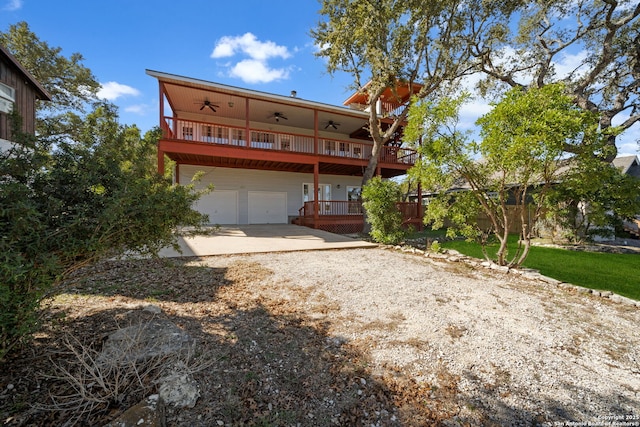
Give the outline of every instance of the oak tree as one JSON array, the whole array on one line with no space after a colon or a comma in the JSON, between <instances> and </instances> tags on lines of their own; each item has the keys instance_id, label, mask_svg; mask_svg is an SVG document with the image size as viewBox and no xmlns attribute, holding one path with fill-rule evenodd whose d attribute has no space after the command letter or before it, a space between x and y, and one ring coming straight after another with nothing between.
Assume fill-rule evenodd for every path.
<instances>
[{"instance_id":1,"label":"oak tree","mask_svg":"<svg viewBox=\"0 0 640 427\"><path fill-rule=\"evenodd\" d=\"M640 120L640 3L634 0L562 0L524 2L510 21L505 21L501 27L497 26L491 36L476 39L473 52L478 68L489 77L481 86L484 90L505 87L540 87L557 82L563 82L574 103L584 110L598 115L600 128L607 133L607 143L611 148L605 160L610 161L616 156L616 139L618 135L631 127ZM565 147L567 151L575 153L588 148L587 143Z\"/></svg>"},{"instance_id":2,"label":"oak tree","mask_svg":"<svg viewBox=\"0 0 640 427\"><path fill-rule=\"evenodd\" d=\"M561 84L553 84L537 89L514 88L488 113L477 121L481 129L478 142L457 128L457 115L464 98L444 99L436 103L416 103L412 108L406 135L408 139L423 141L419 148L422 158L412 172L421 178L424 186L437 195L426 207L425 221L440 229L446 218L451 225L448 231L450 236L460 233L468 238L477 239L483 246L485 257L500 265L517 266L522 264L528 255L533 229L544 213L543 206L555 183L561 181L568 169L564 157L565 147L590 141L595 144L600 137L596 115L577 108ZM508 235L515 226L519 231L519 242L515 251L509 254ZM494 259L485 251L489 235L498 239L499 247ZM483 227L477 220L479 212L486 216L488 225Z\"/></svg>"},{"instance_id":3,"label":"oak tree","mask_svg":"<svg viewBox=\"0 0 640 427\"><path fill-rule=\"evenodd\" d=\"M499 25L511 11L508 2L487 2L467 0L441 2L416 0L323 0L320 12L323 18L311 33L319 50L317 55L327 60L328 73L345 72L353 75L353 88L366 95L369 116L367 128L373 141L373 150L362 180L363 187L375 175L382 147L400 133L412 100L430 97L460 77L472 71L470 60L472 42L481 34L492 32L492 28ZM393 111L381 111L376 107L385 91L391 91L402 105ZM402 86L413 88L415 83L421 85L414 95L402 103L397 90Z\"/></svg>"}]
</instances>

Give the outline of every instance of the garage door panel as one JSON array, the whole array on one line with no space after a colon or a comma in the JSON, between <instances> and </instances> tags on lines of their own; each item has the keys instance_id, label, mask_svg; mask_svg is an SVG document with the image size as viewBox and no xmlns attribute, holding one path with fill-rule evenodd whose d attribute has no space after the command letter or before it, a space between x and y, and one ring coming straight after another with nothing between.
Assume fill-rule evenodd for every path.
<instances>
[{"instance_id":1,"label":"garage door panel","mask_svg":"<svg viewBox=\"0 0 640 427\"><path fill-rule=\"evenodd\" d=\"M279 224L288 222L287 209L287 192L248 192L249 224Z\"/></svg>"},{"instance_id":2,"label":"garage door panel","mask_svg":"<svg viewBox=\"0 0 640 427\"><path fill-rule=\"evenodd\" d=\"M209 215L209 223L214 224L238 224L238 195L237 191L214 190L213 192L202 196L195 206L195 210L205 214Z\"/></svg>"}]
</instances>

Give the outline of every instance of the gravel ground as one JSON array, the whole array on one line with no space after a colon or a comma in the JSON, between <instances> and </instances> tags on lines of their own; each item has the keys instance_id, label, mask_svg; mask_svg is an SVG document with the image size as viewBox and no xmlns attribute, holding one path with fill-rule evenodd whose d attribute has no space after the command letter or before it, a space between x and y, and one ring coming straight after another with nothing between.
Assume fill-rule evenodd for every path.
<instances>
[{"instance_id":1,"label":"gravel ground","mask_svg":"<svg viewBox=\"0 0 640 427\"><path fill-rule=\"evenodd\" d=\"M457 387L454 400L455 414L445 423L451 425L565 425L576 422L604 425L612 421L640 425L640 310L636 307L619 304L597 297L514 275L475 269L463 264L439 262L420 256L382 249L361 249L338 251L278 253L206 258L197 263L221 269L240 260L259 263L273 272L265 285L255 289L259 293L277 293L278 297L302 309L306 316L327 322L329 335L338 343L348 342L368 351L374 373L395 369L436 391L438 387Z\"/></svg>"},{"instance_id":2,"label":"gravel ground","mask_svg":"<svg viewBox=\"0 0 640 427\"><path fill-rule=\"evenodd\" d=\"M50 404L63 401L84 402L68 378L89 378L76 357L63 343L70 337L84 349L100 350L106 337L119 328L142 321L140 309L152 303L162 311L161 315L197 340L197 359L207 367L193 372L201 393L194 408L166 407L167 426L373 426L416 427L428 425L461 426L499 426L640 425L640 308L565 286L558 286L527 277L388 249L378 248L218 256L199 258L106 261L82 271L43 308L43 327L30 345L7 360L0 370L0 423L9 426L83 425L103 425L155 390L154 376L144 377L145 392L123 392L120 399L111 398L111 388L87 391L111 399L84 413ZM72 377L62 375L54 366L67 368Z\"/></svg>"}]
</instances>

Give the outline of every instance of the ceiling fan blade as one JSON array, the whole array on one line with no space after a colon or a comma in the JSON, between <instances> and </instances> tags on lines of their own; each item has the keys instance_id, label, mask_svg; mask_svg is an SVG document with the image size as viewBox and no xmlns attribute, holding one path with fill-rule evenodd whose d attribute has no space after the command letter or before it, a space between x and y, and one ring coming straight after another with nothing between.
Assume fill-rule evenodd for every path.
<instances>
[{"instance_id":1,"label":"ceiling fan blade","mask_svg":"<svg viewBox=\"0 0 640 427\"><path fill-rule=\"evenodd\" d=\"M210 104L208 105L210 109L214 112L216 112L216 110L213 105Z\"/></svg>"},{"instance_id":2,"label":"ceiling fan blade","mask_svg":"<svg viewBox=\"0 0 640 427\"><path fill-rule=\"evenodd\" d=\"M200 110L203 110L205 106L204 103L200 108Z\"/></svg>"}]
</instances>

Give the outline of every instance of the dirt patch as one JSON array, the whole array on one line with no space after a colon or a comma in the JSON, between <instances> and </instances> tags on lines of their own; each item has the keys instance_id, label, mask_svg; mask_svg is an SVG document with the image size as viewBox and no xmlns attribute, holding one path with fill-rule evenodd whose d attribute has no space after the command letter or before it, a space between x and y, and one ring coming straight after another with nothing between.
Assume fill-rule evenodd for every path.
<instances>
[{"instance_id":1,"label":"dirt patch","mask_svg":"<svg viewBox=\"0 0 640 427\"><path fill-rule=\"evenodd\" d=\"M98 350L107 334L126 323L132 314L147 304L158 305L171 320L198 341L196 357L208 362L208 368L195 374L202 395L194 408L169 409L167 417L170 426L301 425L541 425L558 421L595 421L600 413L638 414L640 386L640 337L636 334L640 313L603 300L503 274L470 270L461 274L442 263L434 263L422 257L375 249L211 257L206 259L110 261L85 270L46 306L44 327L30 347L6 362L0 375L0 417L5 425L63 425L71 414L38 410L38 404L51 403L51 396L71 392L65 383L48 378L54 362L64 364L70 356L60 344L67 333ZM105 406L83 420L82 425L101 425L125 409L124 402ZM145 396L130 396L126 403Z\"/></svg>"}]
</instances>

